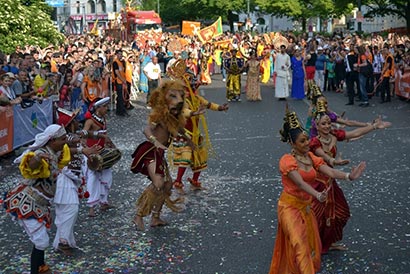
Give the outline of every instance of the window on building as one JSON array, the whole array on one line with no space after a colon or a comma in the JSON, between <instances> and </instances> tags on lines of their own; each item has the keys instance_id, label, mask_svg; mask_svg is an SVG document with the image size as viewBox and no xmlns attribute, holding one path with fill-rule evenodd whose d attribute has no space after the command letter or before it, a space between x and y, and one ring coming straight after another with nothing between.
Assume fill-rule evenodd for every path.
<instances>
[{"instance_id":1,"label":"window on building","mask_svg":"<svg viewBox=\"0 0 410 274\"><path fill-rule=\"evenodd\" d=\"M76 13L79 14L80 14L80 1L76 1Z\"/></svg>"},{"instance_id":2,"label":"window on building","mask_svg":"<svg viewBox=\"0 0 410 274\"><path fill-rule=\"evenodd\" d=\"M90 8L90 12L92 13L96 13L96 2L95 4L94 0L89 0L91 1L88 1Z\"/></svg>"},{"instance_id":3,"label":"window on building","mask_svg":"<svg viewBox=\"0 0 410 274\"><path fill-rule=\"evenodd\" d=\"M106 13L106 1L104 0L100 0L99 2L101 6L101 11L104 13Z\"/></svg>"},{"instance_id":4,"label":"window on building","mask_svg":"<svg viewBox=\"0 0 410 274\"><path fill-rule=\"evenodd\" d=\"M117 12L118 9L117 4L117 0L113 0L113 12Z\"/></svg>"},{"instance_id":5,"label":"window on building","mask_svg":"<svg viewBox=\"0 0 410 274\"><path fill-rule=\"evenodd\" d=\"M257 21L258 24L261 25L265 25L265 19L263 18L258 18Z\"/></svg>"}]
</instances>

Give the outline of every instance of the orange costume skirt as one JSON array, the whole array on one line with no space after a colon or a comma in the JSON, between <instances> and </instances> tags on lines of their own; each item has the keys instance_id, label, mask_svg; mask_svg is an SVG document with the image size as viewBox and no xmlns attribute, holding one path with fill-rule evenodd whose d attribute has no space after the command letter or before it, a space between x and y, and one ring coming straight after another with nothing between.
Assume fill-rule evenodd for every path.
<instances>
[{"instance_id":1,"label":"orange costume skirt","mask_svg":"<svg viewBox=\"0 0 410 274\"><path fill-rule=\"evenodd\" d=\"M311 200L302 200L283 191L278 203L278 228L274 250L269 274L313 274L319 271L321 262L321 244L316 220L313 212L311 209Z\"/></svg>"}]
</instances>

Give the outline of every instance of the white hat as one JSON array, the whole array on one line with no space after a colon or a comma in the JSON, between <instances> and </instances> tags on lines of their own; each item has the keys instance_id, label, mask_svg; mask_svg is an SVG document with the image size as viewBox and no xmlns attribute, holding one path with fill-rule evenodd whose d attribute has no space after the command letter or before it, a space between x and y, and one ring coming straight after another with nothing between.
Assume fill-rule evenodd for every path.
<instances>
[{"instance_id":1,"label":"white hat","mask_svg":"<svg viewBox=\"0 0 410 274\"><path fill-rule=\"evenodd\" d=\"M104 97L106 98L99 99L99 100L95 102L94 107L95 108L96 108L103 105L107 104L110 100L110 97Z\"/></svg>"},{"instance_id":2,"label":"white hat","mask_svg":"<svg viewBox=\"0 0 410 274\"><path fill-rule=\"evenodd\" d=\"M323 50L324 49L320 46L316 49L319 51Z\"/></svg>"},{"instance_id":3,"label":"white hat","mask_svg":"<svg viewBox=\"0 0 410 274\"><path fill-rule=\"evenodd\" d=\"M22 155L14 160L14 163L20 163L24 156L26 154L31 151L35 150L44 146L52 139L61 137L65 135L66 135L66 131L64 127L56 124L51 124L43 131L45 132L40 133L35 136L35 142L31 145L30 145L26 151L22 153Z\"/></svg>"},{"instance_id":4,"label":"white hat","mask_svg":"<svg viewBox=\"0 0 410 274\"><path fill-rule=\"evenodd\" d=\"M16 78L15 77L14 73L10 72L8 72L5 74L9 76L8 77L12 78Z\"/></svg>"},{"instance_id":5,"label":"white hat","mask_svg":"<svg viewBox=\"0 0 410 274\"><path fill-rule=\"evenodd\" d=\"M34 144L30 145L29 148L34 149L44 146L48 141L54 138L58 138L63 136L67 133L66 132L65 128L61 126L56 124L52 124L47 127L44 131L45 132L40 133L35 136L35 140Z\"/></svg>"}]
</instances>

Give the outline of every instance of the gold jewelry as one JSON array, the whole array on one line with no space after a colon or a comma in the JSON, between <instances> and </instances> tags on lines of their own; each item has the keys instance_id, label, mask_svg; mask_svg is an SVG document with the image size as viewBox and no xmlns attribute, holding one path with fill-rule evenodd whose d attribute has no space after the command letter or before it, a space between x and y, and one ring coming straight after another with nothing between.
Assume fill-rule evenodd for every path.
<instances>
[{"instance_id":1,"label":"gold jewelry","mask_svg":"<svg viewBox=\"0 0 410 274\"><path fill-rule=\"evenodd\" d=\"M312 165L312 161L311 161L310 157L309 157L305 155L298 154L295 150L292 150L291 154L294 156L297 161L307 166L308 166Z\"/></svg>"},{"instance_id":2,"label":"gold jewelry","mask_svg":"<svg viewBox=\"0 0 410 274\"><path fill-rule=\"evenodd\" d=\"M150 135L149 138L149 140L152 142L150 143L155 143L157 139L156 138L154 135Z\"/></svg>"},{"instance_id":3,"label":"gold jewelry","mask_svg":"<svg viewBox=\"0 0 410 274\"><path fill-rule=\"evenodd\" d=\"M330 145L330 144L332 140L331 135L329 138L325 139L323 136L319 135L318 138L322 144L326 145L326 146Z\"/></svg>"}]
</instances>

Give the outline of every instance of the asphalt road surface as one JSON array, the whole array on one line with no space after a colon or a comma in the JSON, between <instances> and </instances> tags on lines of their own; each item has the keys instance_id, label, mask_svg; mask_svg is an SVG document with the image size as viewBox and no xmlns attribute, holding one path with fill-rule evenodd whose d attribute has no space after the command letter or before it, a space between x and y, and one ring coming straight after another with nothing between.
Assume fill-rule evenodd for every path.
<instances>
[{"instance_id":1,"label":"asphalt road surface","mask_svg":"<svg viewBox=\"0 0 410 274\"><path fill-rule=\"evenodd\" d=\"M135 201L149 182L145 177L130 173L131 154L138 144L144 140L142 132L148 112L141 97L136 101L130 117L116 117L113 111L108 114L108 131L114 142L123 153L123 158L114 168L114 179L110 200L117 207L94 218L87 217L87 209L83 200L76 228L76 237L79 248L72 257L68 258L50 248L46 252L46 260L55 273L122 273L257 274L265 274L269 270L277 225L276 206L279 195L282 189L278 167L279 158L291 148L280 141L279 130L282 125L286 102L275 99L272 84L262 85L262 102L247 102L244 96L242 102L232 103L228 112L210 112L206 114L214 154L209 160L209 167L200 178L206 190L192 191L186 179L193 174L188 170L184 178L186 194L183 213L174 213L165 208L162 216L171 224L162 228L149 228L149 218L145 219L147 228L145 232L137 232L131 222L135 209ZM353 142L339 144L339 151L354 164L363 160L367 162L365 174L355 182L339 182L349 203L352 216L345 229L343 242L350 250L343 252L332 252L322 257L322 268L320 273L390 273L401 274L410 273L410 193L409 189L410 181L410 104L395 97L390 104L378 104L378 97L370 100L371 107L345 106L347 99L343 94L326 92L330 108L338 113L346 112L345 117L362 121L370 121L379 115L384 119L393 123L390 129L373 131L366 136ZM0 273L28 273L31 248L31 244L22 229L2 210L0 216ZM0 191L4 192L19 182L20 178L17 167L11 163L16 155L0 158ZM200 91L208 100L218 103L225 103L225 87L218 74L211 86L201 87ZM287 99L290 108L298 113L300 119L305 123L308 105L306 100ZM52 240L55 234L55 226L50 231ZM341 168L348 172L350 166Z\"/></svg>"}]
</instances>

